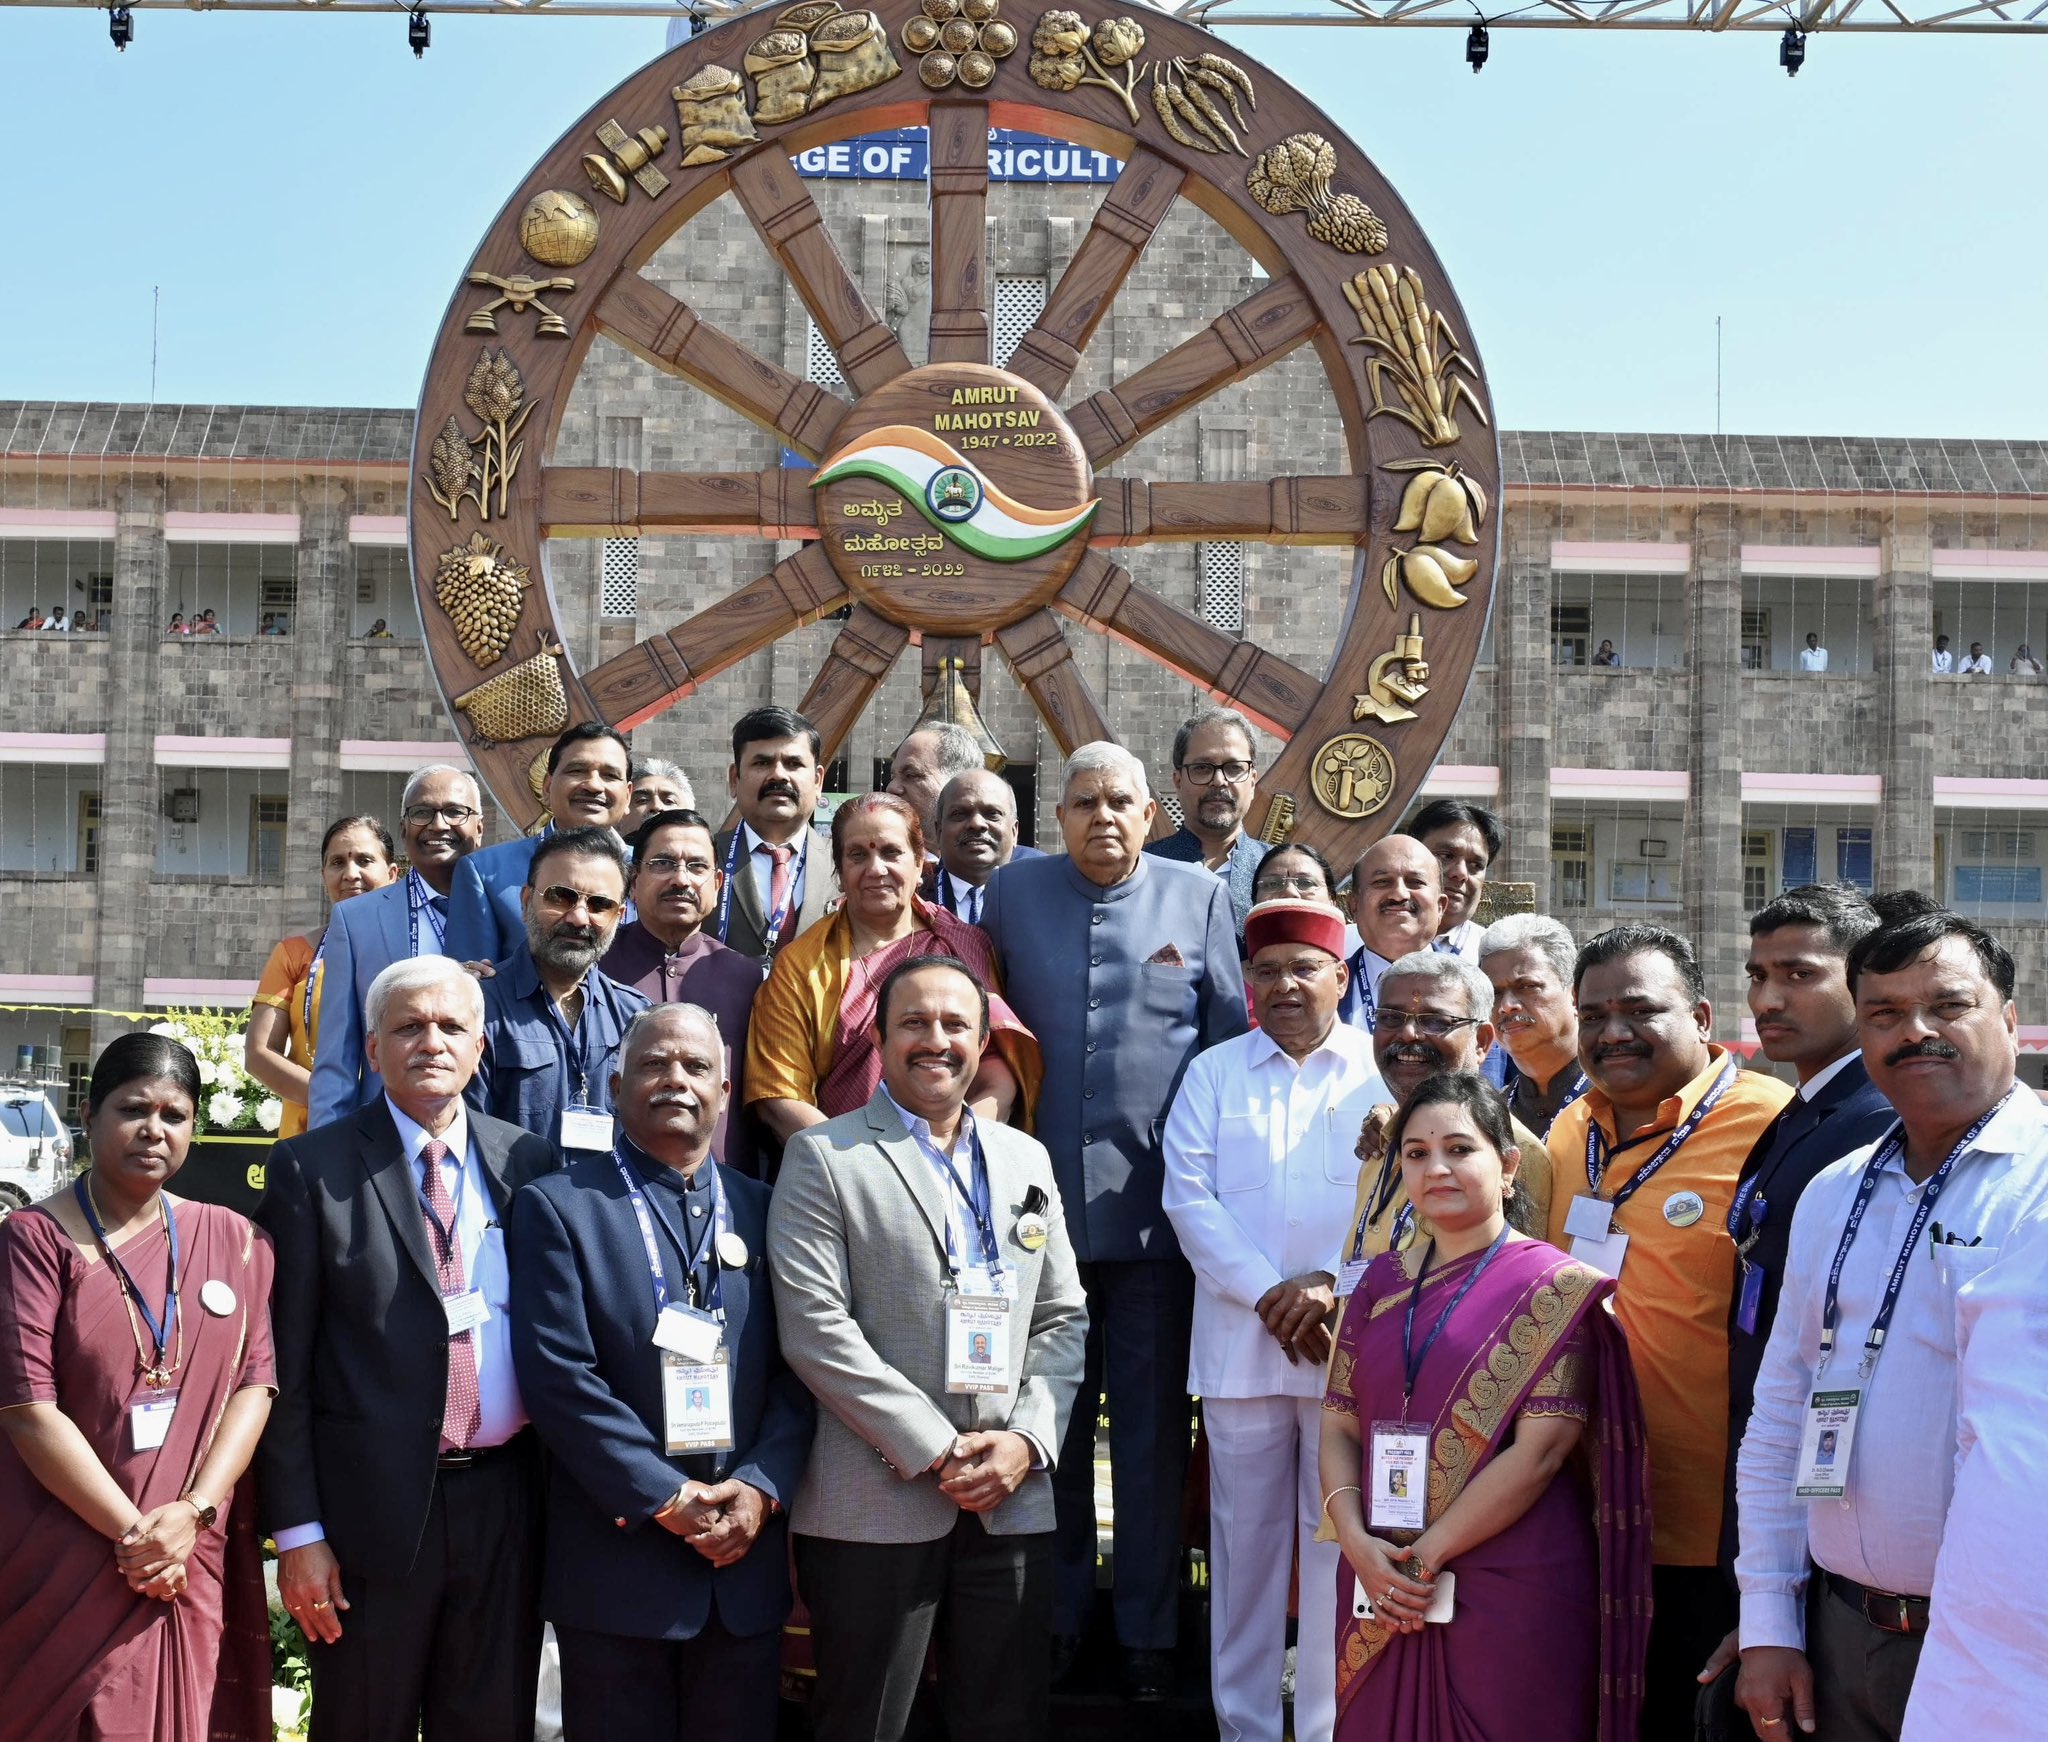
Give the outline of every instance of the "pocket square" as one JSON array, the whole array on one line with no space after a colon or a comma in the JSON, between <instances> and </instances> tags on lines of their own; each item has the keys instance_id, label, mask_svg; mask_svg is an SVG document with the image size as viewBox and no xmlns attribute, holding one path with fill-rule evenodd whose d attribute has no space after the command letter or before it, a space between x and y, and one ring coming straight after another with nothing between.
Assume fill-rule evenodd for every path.
<instances>
[{"instance_id":1,"label":"pocket square","mask_svg":"<svg viewBox=\"0 0 2048 1742\"><path fill-rule=\"evenodd\" d=\"M1186 965L1184 958L1175 944L1168 942L1147 959L1146 965L1181 967Z\"/></svg>"}]
</instances>

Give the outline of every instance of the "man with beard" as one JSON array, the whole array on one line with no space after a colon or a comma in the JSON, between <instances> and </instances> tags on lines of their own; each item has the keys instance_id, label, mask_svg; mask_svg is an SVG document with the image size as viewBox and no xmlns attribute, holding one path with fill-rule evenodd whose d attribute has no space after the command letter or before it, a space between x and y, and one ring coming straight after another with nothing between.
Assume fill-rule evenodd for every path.
<instances>
[{"instance_id":1,"label":"man with beard","mask_svg":"<svg viewBox=\"0 0 2048 1742\"><path fill-rule=\"evenodd\" d=\"M1571 989L1577 946L1568 928L1549 916L1517 913L1492 924L1481 937L1478 962L1494 988L1493 1018L1498 1037L1511 1062L1503 1090L1514 1117L1535 1132L1547 1134L1559 1111L1583 1094L1589 1082L1578 1062L1578 1020Z\"/></svg>"},{"instance_id":2,"label":"man with beard","mask_svg":"<svg viewBox=\"0 0 2048 1742\"><path fill-rule=\"evenodd\" d=\"M621 1130L612 1154L582 1154L514 1202L508 1234L513 1352L523 1398L552 1461L540 1607L560 1639L564 1732L574 1742L670 1742L686 1732L707 1742L756 1742L776 1729L780 1627L790 1608L785 1519L813 1436L814 1403L782 1360L765 1249L768 1188L720 1165L714 1140L727 1095L722 1037L710 1012L685 1003L645 1009L627 1030L612 1088ZM678 1329L699 1342L676 1351Z\"/></svg>"},{"instance_id":3,"label":"man with beard","mask_svg":"<svg viewBox=\"0 0 2048 1742\"><path fill-rule=\"evenodd\" d=\"M691 1004L711 1012L726 1046L726 1076L731 1086L713 1142L724 1165L758 1175L759 1164L752 1124L744 1112L742 1073L751 1009L763 982L756 963L718 942L704 927L717 905L720 881L709 822L691 809L660 812L644 824L634 839L631 892L636 918L622 924L600 966L606 977L643 995L652 1004Z\"/></svg>"},{"instance_id":4,"label":"man with beard","mask_svg":"<svg viewBox=\"0 0 2048 1742\"><path fill-rule=\"evenodd\" d=\"M1792 1093L1782 1083L1742 1066L1711 1038L1712 1013L1698 961L1687 939L1661 926L1638 924L1612 928L1583 946L1574 968L1581 1062L1593 1086L1558 1116L1547 1138L1555 1178L1548 1238L1618 1281L1614 1308L1628 1339L1643 1399L1650 1459L1654 1604L1640 1733L1645 1742L1661 1742L1690 1732L1700 1670L1734 1621L1734 1603L1717 1566L1727 1438L1728 1321L1736 1255L1725 1230L1741 1164Z\"/></svg>"},{"instance_id":5,"label":"man with beard","mask_svg":"<svg viewBox=\"0 0 2048 1742\"><path fill-rule=\"evenodd\" d=\"M1373 1027L1378 985L1389 963L1403 956L1433 947L1443 909L1440 867L1434 855L1420 842L1406 835L1389 835L1366 850L1354 864L1350 899L1353 920L1362 942L1346 962L1350 977L1339 1018L1371 1031Z\"/></svg>"},{"instance_id":6,"label":"man with beard","mask_svg":"<svg viewBox=\"0 0 2048 1742\"><path fill-rule=\"evenodd\" d=\"M979 924L988 880L1010 861L1041 857L1038 849L1019 844L1015 795L1008 782L986 768L955 775L938 796L937 861L928 871L924 896L970 923Z\"/></svg>"},{"instance_id":7,"label":"man with beard","mask_svg":"<svg viewBox=\"0 0 2048 1742\"><path fill-rule=\"evenodd\" d=\"M1183 722L1174 739L1172 780L1184 814L1181 827L1172 835L1146 846L1145 851L1158 857L1201 865L1224 881L1229 890L1235 926L1241 931L1252 904L1257 869L1269 847L1245 832L1244 824L1257 790L1258 773L1249 722L1233 709L1211 708Z\"/></svg>"},{"instance_id":8,"label":"man with beard","mask_svg":"<svg viewBox=\"0 0 2048 1742\"><path fill-rule=\"evenodd\" d=\"M1497 860L1506 842L1505 830L1494 812L1462 798L1441 798L1421 806L1401 832L1420 841L1438 860L1444 905L1433 947L1476 963L1483 929L1477 918L1491 864Z\"/></svg>"},{"instance_id":9,"label":"man with beard","mask_svg":"<svg viewBox=\"0 0 2048 1742\"><path fill-rule=\"evenodd\" d=\"M1198 1282L1187 1386L1202 1399L1209 1448L1212 1690L1220 1734L1237 1742L1280 1742L1291 1541L1299 1554L1299 1646L1293 1733L1298 1742L1328 1742L1335 1720L1336 1544L1316 1542L1323 1379L1338 1260L1334 1242L1358 1166L1350 1134L1385 1093L1367 1036L1335 1019L1345 979L1343 914L1324 902L1278 900L1254 906L1245 925L1249 983L1259 1027L1201 1053L1188 1067L1166 1123L1163 1203Z\"/></svg>"},{"instance_id":10,"label":"man with beard","mask_svg":"<svg viewBox=\"0 0 2048 1742\"><path fill-rule=\"evenodd\" d=\"M1916 1672L1956 1466L1957 1295L2025 1229L2048 1215L2048 1110L2016 1080L2017 1030L2012 956L1971 920L1939 910L1909 914L1863 936L1849 952L1846 971L1865 1067L1900 1119L1884 1140L1829 1167L1807 1187L1791 1236L1784 1285L1738 1461L1742 1666L1735 1696L1762 1737L1800 1730L1855 1742L1897 1742ZM2003 1732L1979 1720L1967 1695L1944 1710L1959 1737ZM1994 1676L1960 1684L1991 1707L1999 1695ZM1819 1435L1834 1431L1832 1462Z\"/></svg>"},{"instance_id":11,"label":"man with beard","mask_svg":"<svg viewBox=\"0 0 2048 1742\"><path fill-rule=\"evenodd\" d=\"M608 726L583 721L560 734L549 751L542 797L552 822L541 836L516 839L475 853L465 860L455 879L450 899L446 952L464 963L493 962L512 954L525 935L523 892L538 845L559 830L618 827L626 816L630 797L630 751L623 736Z\"/></svg>"},{"instance_id":12,"label":"man with beard","mask_svg":"<svg viewBox=\"0 0 2048 1742\"><path fill-rule=\"evenodd\" d=\"M594 970L610 947L625 901L627 860L609 827L561 831L538 845L522 895L526 942L499 963L485 985L484 1057L465 1094L471 1106L550 1140L566 1152L609 1152L614 1139L610 1086L621 1040L630 1020L649 1000Z\"/></svg>"},{"instance_id":13,"label":"man with beard","mask_svg":"<svg viewBox=\"0 0 2048 1742\"><path fill-rule=\"evenodd\" d=\"M938 831L937 807L941 791L951 778L986 766L986 755L970 733L952 721L936 720L916 727L899 745L890 760L886 790L910 804L917 813L928 843L936 840Z\"/></svg>"},{"instance_id":14,"label":"man with beard","mask_svg":"<svg viewBox=\"0 0 2048 1742\"><path fill-rule=\"evenodd\" d=\"M457 869L478 847L482 834L481 794L473 774L447 765L432 765L418 770L405 785L401 809L403 850L410 869L405 879L340 903L332 911L320 946L324 965L320 1003L320 1031L309 1091L309 1125L316 1127L339 1119L378 1098L382 1086L366 1058L367 1028L365 1004L370 985L391 962L444 952L450 893Z\"/></svg>"},{"instance_id":15,"label":"man with beard","mask_svg":"<svg viewBox=\"0 0 2048 1742\"><path fill-rule=\"evenodd\" d=\"M721 875L718 909L711 928L721 943L757 961L765 979L775 950L823 915L839 892L827 835L811 823L823 793L822 737L803 715L769 705L746 713L733 727L728 786L740 818L738 826L714 839Z\"/></svg>"}]
</instances>

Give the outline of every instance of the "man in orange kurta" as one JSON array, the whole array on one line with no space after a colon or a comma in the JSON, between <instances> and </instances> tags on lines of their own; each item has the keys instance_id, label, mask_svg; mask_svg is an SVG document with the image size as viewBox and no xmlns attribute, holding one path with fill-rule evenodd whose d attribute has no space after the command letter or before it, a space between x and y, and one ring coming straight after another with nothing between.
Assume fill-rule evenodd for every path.
<instances>
[{"instance_id":1,"label":"man in orange kurta","mask_svg":"<svg viewBox=\"0 0 2048 1742\"><path fill-rule=\"evenodd\" d=\"M1618 1278L1615 1310L1627 1335L1643 1399L1650 1450L1654 1601L1641 1733L1646 1742L1690 1734L1697 1673L1734 1621L1735 1602L1716 1568L1727 1438L1728 1317L1736 1263L1725 1223L1743 1159L1792 1094L1785 1084L1751 1071L1710 1040L1712 1014L1698 961L1686 939L1661 926L1626 925L1599 935L1581 950L1575 968L1580 1058L1592 1087L1558 1116L1547 1137L1553 1172L1549 1235L1553 1242Z\"/></svg>"}]
</instances>

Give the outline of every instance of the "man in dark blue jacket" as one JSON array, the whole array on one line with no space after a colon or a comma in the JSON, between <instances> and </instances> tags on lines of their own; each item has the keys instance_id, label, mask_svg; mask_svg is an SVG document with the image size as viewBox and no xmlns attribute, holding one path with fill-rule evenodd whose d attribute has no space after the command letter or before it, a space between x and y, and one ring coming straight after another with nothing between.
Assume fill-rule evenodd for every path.
<instances>
[{"instance_id":1,"label":"man in dark blue jacket","mask_svg":"<svg viewBox=\"0 0 2048 1742\"><path fill-rule=\"evenodd\" d=\"M756 1742L775 1733L780 1627L790 1608L785 1512L810 1452L815 1405L782 1360L764 1244L769 1188L721 1165L711 1147L726 1093L723 1041L709 1013L681 1003L645 1010L629 1029L611 1089L622 1131L612 1153L572 1155L568 1169L514 1202L509 1237L513 1355L530 1415L552 1454L541 1608L559 1636L567 1742L671 1742L686 1733L705 1742Z\"/></svg>"}]
</instances>

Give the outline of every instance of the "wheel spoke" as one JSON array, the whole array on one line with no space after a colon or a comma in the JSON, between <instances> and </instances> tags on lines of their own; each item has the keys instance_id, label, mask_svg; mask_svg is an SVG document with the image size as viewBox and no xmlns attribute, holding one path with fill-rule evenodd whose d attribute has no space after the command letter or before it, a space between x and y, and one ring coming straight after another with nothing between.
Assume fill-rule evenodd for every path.
<instances>
[{"instance_id":1,"label":"wheel spoke","mask_svg":"<svg viewBox=\"0 0 2048 1742\"><path fill-rule=\"evenodd\" d=\"M856 604L834 642L821 669L798 704L798 711L816 726L822 738L821 762L831 762L852 726L909 642L909 631L882 618L867 606Z\"/></svg>"},{"instance_id":2,"label":"wheel spoke","mask_svg":"<svg viewBox=\"0 0 2048 1742\"><path fill-rule=\"evenodd\" d=\"M1204 330L1130 376L1073 407L1066 415L1094 466L1108 464L1147 435L1221 389L1251 375L1291 352L1317 328L1317 316L1307 289L1291 275L1277 280L1219 317Z\"/></svg>"},{"instance_id":3,"label":"wheel spoke","mask_svg":"<svg viewBox=\"0 0 2048 1742\"><path fill-rule=\"evenodd\" d=\"M598 467L546 467L542 472L542 536L583 538L627 536L637 532L726 533L773 539L812 539L818 535L809 468L780 467L754 472L720 473L641 472Z\"/></svg>"},{"instance_id":4,"label":"wheel spoke","mask_svg":"<svg viewBox=\"0 0 2048 1742\"><path fill-rule=\"evenodd\" d=\"M1090 527L1091 545L1120 546L1222 539L1251 539L1275 545L1348 544L1359 542L1369 531L1369 484L1363 475L1281 477L1267 482L1189 483L1103 477L1094 480L1101 501Z\"/></svg>"},{"instance_id":5,"label":"wheel spoke","mask_svg":"<svg viewBox=\"0 0 2048 1742\"><path fill-rule=\"evenodd\" d=\"M1081 744L1114 737L1105 716L1078 665L1056 616L1049 610L1040 610L1020 622L995 631L995 641L1017 679L1031 696L1062 754L1069 754Z\"/></svg>"},{"instance_id":6,"label":"wheel spoke","mask_svg":"<svg viewBox=\"0 0 2048 1742\"><path fill-rule=\"evenodd\" d=\"M813 622L844 603L848 593L815 541L771 570L662 635L658 633L583 675L584 687L600 717L620 730L632 729L688 695L709 680L794 629Z\"/></svg>"},{"instance_id":7,"label":"wheel spoke","mask_svg":"<svg viewBox=\"0 0 2048 1742\"><path fill-rule=\"evenodd\" d=\"M820 209L782 150L763 146L733 168L732 193L785 272L838 357L844 378L858 395L868 393L911 368L900 341L878 318L826 229Z\"/></svg>"},{"instance_id":8,"label":"wheel spoke","mask_svg":"<svg viewBox=\"0 0 2048 1742\"><path fill-rule=\"evenodd\" d=\"M1278 656L1224 632L1134 582L1129 573L1101 551L1090 551L1063 588L1055 609L1134 647L1216 698L1240 708L1261 727L1282 737L1291 737L1318 699L1323 686L1310 675Z\"/></svg>"},{"instance_id":9,"label":"wheel spoke","mask_svg":"<svg viewBox=\"0 0 2048 1742\"><path fill-rule=\"evenodd\" d=\"M990 336L987 291L988 104L978 102L932 103L929 113L930 196L932 212L931 309L928 354L932 362L990 362Z\"/></svg>"},{"instance_id":10,"label":"wheel spoke","mask_svg":"<svg viewBox=\"0 0 2048 1742\"><path fill-rule=\"evenodd\" d=\"M1124 282L1175 202L1186 175L1182 170L1142 148L1135 151L1109 191L1033 328L1021 339L1007 367L1057 400L1065 393L1080 357Z\"/></svg>"},{"instance_id":11,"label":"wheel spoke","mask_svg":"<svg viewBox=\"0 0 2048 1742\"><path fill-rule=\"evenodd\" d=\"M643 278L628 276L607 289L594 316L601 331L657 368L693 384L763 428L806 457L818 459L847 406L845 402L785 370L703 320L690 307Z\"/></svg>"}]
</instances>

